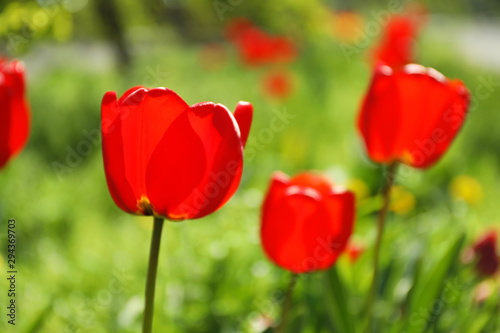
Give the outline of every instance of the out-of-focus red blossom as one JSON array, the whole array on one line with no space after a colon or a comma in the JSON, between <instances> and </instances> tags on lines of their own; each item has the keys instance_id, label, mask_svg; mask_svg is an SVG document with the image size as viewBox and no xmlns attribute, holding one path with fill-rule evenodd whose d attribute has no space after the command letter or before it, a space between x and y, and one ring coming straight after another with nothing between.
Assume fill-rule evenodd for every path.
<instances>
[{"instance_id":1,"label":"out-of-focus red blossom","mask_svg":"<svg viewBox=\"0 0 500 333\"><path fill-rule=\"evenodd\" d=\"M357 13L353 11L341 11L337 12L333 12L332 32L335 38L339 39L341 41L349 43L354 43L356 39L360 34L363 30L364 24L364 20L362 16Z\"/></svg>"},{"instance_id":2,"label":"out-of-focus red blossom","mask_svg":"<svg viewBox=\"0 0 500 333\"><path fill-rule=\"evenodd\" d=\"M373 51L374 63L382 62L389 66L396 68L406 65L415 61L415 51L414 49L418 31L416 23L410 16L392 16L389 20L386 26L381 40Z\"/></svg>"},{"instance_id":3,"label":"out-of-focus red blossom","mask_svg":"<svg viewBox=\"0 0 500 333\"><path fill-rule=\"evenodd\" d=\"M164 88L146 89L142 87L134 87L129 90L118 100L115 92L106 92L102 102L102 123L104 167L109 190L117 206L130 214L152 215L173 220L193 219L202 217L215 211L224 205L236 191L241 178L243 163L243 149L249 133L253 113L252 104L245 102L239 102L233 115L224 105L208 102L200 103L189 106L174 91Z\"/></svg>"},{"instance_id":4,"label":"out-of-focus red blossom","mask_svg":"<svg viewBox=\"0 0 500 333\"><path fill-rule=\"evenodd\" d=\"M293 78L289 72L285 71L272 71L263 77L262 87L265 94L273 98L282 100L287 98L291 93L293 89Z\"/></svg>"},{"instance_id":5,"label":"out-of-focus red blossom","mask_svg":"<svg viewBox=\"0 0 500 333\"><path fill-rule=\"evenodd\" d=\"M7 162L22 150L26 143L29 135L30 120L29 111L29 105L25 96L25 69L23 64L16 60L10 61L0 57L0 158L0 168L4 166Z\"/></svg>"},{"instance_id":6,"label":"out-of-focus red blossom","mask_svg":"<svg viewBox=\"0 0 500 333\"><path fill-rule=\"evenodd\" d=\"M384 65L377 65L372 81L367 94L364 99L358 121L358 128L364 140L367 151L371 159L378 163L390 164L397 161L418 168L427 168L436 162L446 151L463 124L468 110L470 97L467 89L460 80L450 80L435 70L411 63L398 71Z\"/></svg>"},{"instance_id":7,"label":"out-of-focus red blossom","mask_svg":"<svg viewBox=\"0 0 500 333\"><path fill-rule=\"evenodd\" d=\"M258 66L276 63L288 63L294 61L297 55L296 45L288 38L281 36L270 36L264 31L247 20L239 18L231 22L228 26L226 32L227 37L237 48L242 60L246 65L253 66Z\"/></svg>"},{"instance_id":8,"label":"out-of-focus red blossom","mask_svg":"<svg viewBox=\"0 0 500 333\"><path fill-rule=\"evenodd\" d=\"M488 232L476 241L473 247L474 253L476 257L477 261L475 266L478 273L483 276L490 276L494 275L498 272L499 266L499 259L496 245L498 236L495 230Z\"/></svg>"},{"instance_id":9,"label":"out-of-focus red blossom","mask_svg":"<svg viewBox=\"0 0 500 333\"><path fill-rule=\"evenodd\" d=\"M272 49L274 49L273 54L271 58L271 62L278 63L289 63L295 60L297 56L297 50L295 44L289 39L283 36L275 36L271 42Z\"/></svg>"},{"instance_id":10,"label":"out-of-focus red blossom","mask_svg":"<svg viewBox=\"0 0 500 333\"><path fill-rule=\"evenodd\" d=\"M200 52L199 56L199 60L202 68L209 70L217 70L223 67L227 60L227 52L223 45L219 43L210 43L203 46Z\"/></svg>"},{"instance_id":11,"label":"out-of-focus red blossom","mask_svg":"<svg viewBox=\"0 0 500 333\"><path fill-rule=\"evenodd\" d=\"M326 179L318 175L306 172L298 174L291 179L283 173L277 171L272 177L271 183L262 208L261 241L265 252L271 260L279 266L295 273L303 273L327 268L334 264L338 257L345 248L352 231L355 216L354 201L354 196L351 192L335 187Z\"/></svg>"},{"instance_id":12,"label":"out-of-focus red blossom","mask_svg":"<svg viewBox=\"0 0 500 333\"><path fill-rule=\"evenodd\" d=\"M366 248L361 244L354 242L349 242L347 246L346 253L350 262L353 263L357 261L361 255L365 252Z\"/></svg>"},{"instance_id":13,"label":"out-of-focus red blossom","mask_svg":"<svg viewBox=\"0 0 500 333\"><path fill-rule=\"evenodd\" d=\"M238 17L231 20L226 27L225 35L228 40L234 43L238 43L241 38L241 37L245 31L252 28L253 27L253 23L249 20L245 18L239 17Z\"/></svg>"}]
</instances>

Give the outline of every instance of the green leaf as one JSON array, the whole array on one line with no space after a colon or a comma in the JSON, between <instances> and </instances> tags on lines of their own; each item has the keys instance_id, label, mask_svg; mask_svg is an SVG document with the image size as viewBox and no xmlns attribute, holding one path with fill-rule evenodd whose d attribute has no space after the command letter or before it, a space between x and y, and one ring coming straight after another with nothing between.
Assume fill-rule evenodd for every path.
<instances>
[{"instance_id":1,"label":"green leaf","mask_svg":"<svg viewBox=\"0 0 500 333\"><path fill-rule=\"evenodd\" d=\"M324 291L323 298L328 312L328 316L332 324L337 332L348 333L354 333L354 327L351 314L349 313L348 308L347 300L344 292L345 288L337 272L335 267L333 267L327 271L324 276Z\"/></svg>"},{"instance_id":2,"label":"green leaf","mask_svg":"<svg viewBox=\"0 0 500 333\"><path fill-rule=\"evenodd\" d=\"M291 317L289 321L286 326L287 326L286 332L289 333L299 333L303 331L306 322L307 312L303 307L296 307L292 313L291 312Z\"/></svg>"},{"instance_id":3,"label":"green leaf","mask_svg":"<svg viewBox=\"0 0 500 333\"><path fill-rule=\"evenodd\" d=\"M462 235L455 240L440 260L439 260L426 279L423 275L418 279L419 285L415 286L414 294L412 296L412 303L409 314L407 329L407 333L425 332L430 319L438 315L442 312L445 305L440 299L441 293L445 285L445 281L453 265L457 259L465 237L466 236Z\"/></svg>"},{"instance_id":4,"label":"green leaf","mask_svg":"<svg viewBox=\"0 0 500 333\"><path fill-rule=\"evenodd\" d=\"M488 324L493 317L495 317L491 315L495 312L490 312L492 313L486 313L477 315L471 323L470 327L467 328L467 332L470 333L475 333L488 332L485 329ZM495 331L490 331L493 332Z\"/></svg>"}]
</instances>

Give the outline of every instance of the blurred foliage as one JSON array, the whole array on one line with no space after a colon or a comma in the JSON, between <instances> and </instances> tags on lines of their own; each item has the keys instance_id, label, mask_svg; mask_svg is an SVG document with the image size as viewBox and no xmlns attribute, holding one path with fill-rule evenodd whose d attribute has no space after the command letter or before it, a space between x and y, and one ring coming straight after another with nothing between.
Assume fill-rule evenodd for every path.
<instances>
[{"instance_id":1,"label":"blurred foliage","mask_svg":"<svg viewBox=\"0 0 500 333\"><path fill-rule=\"evenodd\" d=\"M392 8L401 8L412 1L388 0L370 1L368 5L366 0L347 1L343 0L331 1L312 0L305 5L302 0L270 1L218 0L213 1L197 0L184 1L178 0L149 0L140 2L131 0L110 0L106 2L116 10L119 22L123 22L129 34L138 34L146 40L150 38L144 33L153 34L160 38L163 33L158 30L150 31L142 30L142 27L171 28L173 33L186 41L219 40L223 37L223 27L233 18L243 16L275 33L285 33L299 41L309 41L316 36L321 36L324 32L324 22L328 17L330 10L354 10L368 15ZM29 49L30 45L36 40L49 38L59 41L66 41L72 36L82 39L87 39L91 36L101 38L106 36L102 28L108 24L106 19L99 17L99 0L20 0L22 1L5 2L0 5L0 38L7 46L7 51L14 55L21 54ZM500 2L491 0L465 0L431 1L421 1L433 13L440 13L497 17L500 12Z\"/></svg>"},{"instance_id":2,"label":"blurred foliage","mask_svg":"<svg viewBox=\"0 0 500 333\"><path fill-rule=\"evenodd\" d=\"M72 36L73 21L70 13L56 6L41 7L35 2L29 2L25 3L19 2L11 2L3 8L0 13L0 40L4 40L8 51L15 54L26 51L34 40L49 36L58 42L66 41Z\"/></svg>"},{"instance_id":3,"label":"blurred foliage","mask_svg":"<svg viewBox=\"0 0 500 333\"><path fill-rule=\"evenodd\" d=\"M256 115L247 145L244 175L238 193L218 212L202 220L166 224L162 241L156 298L155 328L160 332L254 332L259 325L279 316L281 295L288 282L289 274L269 263L259 245L259 208L271 173L279 168L290 175L305 169L323 170L338 184L350 186L363 196L357 203L358 217L354 237L368 248L354 264L343 256L332 271L303 275L296 287L288 332L362 332L365 327L362 317L371 274L372 245L375 237L375 215L380 206L379 190L384 181L384 169L367 161L354 125L361 98L369 81L371 68L366 62L365 48L347 60L338 43L324 31L329 19L320 1L241 1L221 22L212 2L194 1L115 1L135 60L127 71L115 66L109 44L93 42L96 36L104 40L103 26L97 23L94 1L81 8L71 1L51 8L50 20L23 48L10 54L21 55L28 68L28 90L32 111L32 131L28 147L0 173L0 220L17 219L19 274L19 332L136 332L140 330L144 287L152 219L123 214L114 204L108 192L103 170L100 139L100 100L106 91L113 90L120 94L133 85L168 86L191 104L207 100L225 104L231 111L240 99L253 102ZM402 167L398 175L398 188L388 222L382 252L383 277L376 308L378 332L498 332L498 280L491 280L493 292L483 304L473 301L478 279L470 267L459 262L459 252L487 227L498 225L498 206L493 198L500 198L499 112L500 96L497 92L480 101L474 93L485 77L498 82L500 77L478 63L466 62L455 48L435 38L433 31L425 31L419 45L420 62L449 76L461 78L473 93L476 105L451 149L436 166L424 172ZM205 44L194 41L221 39L224 26L231 17L246 15L272 32L290 35L300 44L300 60L289 66L296 78L297 90L287 101L271 100L264 96L258 83L266 69L251 69L241 66L233 49L227 43L227 61L216 70L205 68L198 57ZM2 4L0 34L3 39L29 25L24 19L44 10L31 0ZM464 1L428 2L431 8L468 13L473 6ZM265 137L272 119L285 112L293 116L283 129ZM52 44L59 28L64 38L73 37L72 43ZM5 251L0 251L0 271L6 271ZM168 19L172 15L185 15L185 23ZM4 231L0 235L0 249L5 247ZM7 331L6 321L1 320L0 331ZM327 5L332 8L342 7L339 1ZM8 283L0 279L2 293Z\"/></svg>"}]
</instances>

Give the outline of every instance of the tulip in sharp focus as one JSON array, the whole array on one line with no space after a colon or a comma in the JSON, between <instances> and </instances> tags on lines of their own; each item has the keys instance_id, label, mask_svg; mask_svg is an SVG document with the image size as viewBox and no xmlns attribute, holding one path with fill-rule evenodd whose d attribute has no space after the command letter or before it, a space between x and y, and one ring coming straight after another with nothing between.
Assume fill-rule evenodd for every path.
<instances>
[{"instance_id":1,"label":"tulip in sharp focus","mask_svg":"<svg viewBox=\"0 0 500 333\"><path fill-rule=\"evenodd\" d=\"M24 68L23 64L15 60L10 62L5 59L0 58L0 153L0 168L4 166L11 158L20 152L25 145L27 141L29 133L29 106L25 96L25 87Z\"/></svg>"},{"instance_id":2,"label":"tulip in sharp focus","mask_svg":"<svg viewBox=\"0 0 500 333\"><path fill-rule=\"evenodd\" d=\"M280 172L273 174L271 184L262 207L261 239L264 250L270 259L279 266L295 273L302 273L329 268L334 263L345 248L352 231L355 216L354 201L354 195L350 192L334 186L326 179L312 173L301 173L291 178Z\"/></svg>"},{"instance_id":3,"label":"tulip in sharp focus","mask_svg":"<svg viewBox=\"0 0 500 333\"><path fill-rule=\"evenodd\" d=\"M215 211L225 204L235 192L240 182L243 164L243 150L249 131L252 119L252 104L245 102L239 102L233 115L225 106L208 102L200 103L189 106L172 90L164 88L145 89L144 87L133 87L117 100L116 92L106 92L102 102L102 123L104 167L109 190L116 204L124 211L133 214L152 215L173 220L193 219L202 217Z\"/></svg>"},{"instance_id":4,"label":"tulip in sharp focus","mask_svg":"<svg viewBox=\"0 0 500 333\"><path fill-rule=\"evenodd\" d=\"M445 153L461 127L466 117L469 105L469 92L460 80L450 80L435 70L414 64L405 66L400 70L396 70L384 65L377 66L368 92L364 100L358 120L358 127L363 137L368 154L372 160L378 163L389 164L396 162L401 162L416 168L426 168L434 164Z\"/></svg>"}]
</instances>

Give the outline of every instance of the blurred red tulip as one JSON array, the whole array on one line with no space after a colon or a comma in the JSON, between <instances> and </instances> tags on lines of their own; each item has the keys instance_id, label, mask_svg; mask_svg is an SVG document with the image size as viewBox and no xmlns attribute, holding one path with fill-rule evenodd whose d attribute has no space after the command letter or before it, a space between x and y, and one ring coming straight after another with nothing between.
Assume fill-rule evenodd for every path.
<instances>
[{"instance_id":1,"label":"blurred red tulip","mask_svg":"<svg viewBox=\"0 0 500 333\"><path fill-rule=\"evenodd\" d=\"M116 204L124 211L133 214L152 215L173 220L193 219L202 217L215 211L227 202L237 189L241 177L243 162L243 150L249 131L252 119L252 104L245 102L239 102L233 116L225 106L208 102L188 106L174 91L164 88L146 89L142 86L129 89L118 101L115 92L106 92L102 102L102 122L104 167L109 190Z\"/></svg>"},{"instance_id":2,"label":"blurred red tulip","mask_svg":"<svg viewBox=\"0 0 500 333\"><path fill-rule=\"evenodd\" d=\"M358 243L353 242L349 242L347 246L346 253L350 262L352 263L356 262L359 258L365 251L366 250L364 246Z\"/></svg>"},{"instance_id":3,"label":"blurred red tulip","mask_svg":"<svg viewBox=\"0 0 500 333\"><path fill-rule=\"evenodd\" d=\"M274 51L272 51L271 62L276 63L289 63L295 60L297 53L296 47L294 43L286 37L281 36L277 36L271 39L271 44L270 48Z\"/></svg>"},{"instance_id":4,"label":"blurred red tulip","mask_svg":"<svg viewBox=\"0 0 500 333\"><path fill-rule=\"evenodd\" d=\"M232 21L228 26L226 32L227 38L235 44L242 60L246 65L253 66L258 66L275 63L288 63L294 60L297 54L296 48L293 42L287 38L282 36L271 36L247 20L239 18Z\"/></svg>"},{"instance_id":5,"label":"blurred red tulip","mask_svg":"<svg viewBox=\"0 0 500 333\"><path fill-rule=\"evenodd\" d=\"M368 92L364 100L358 120L358 127L363 137L370 158L375 162L388 164L398 161L417 168L426 168L435 163L446 151L464 122L469 104L469 92L460 80L449 80L436 70L418 65L410 64L397 71L385 65L377 66Z\"/></svg>"},{"instance_id":6,"label":"blurred red tulip","mask_svg":"<svg viewBox=\"0 0 500 333\"><path fill-rule=\"evenodd\" d=\"M270 62L273 57L272 41L270 37L262 31L255 27L251 27L253 28L248 29L243 33L239 42L238 47L242 61L246 64L250 66L255 66L264 65Z\"/></svg>"},{"instance_id":7,"label":"blurred red tulip","mask_svg":"<svg viewBox=\"0 0 500 333\"><path fill-rule=\"evenodd\" d=\"M1 119L0 126L0 168L4 166L10 159L22 150L26 143L29 135L30 120L29 113L29 105L25 97L25 80L24 76L25 69L22 63L16 60L10 62L5 59L0 58L0 115Z\"/></svg>"},{"instance_id":8,"label":"blurred red tulip","mask_svg":"<svg viewBox=\"0 0 500 333\"><path fill-rule=\"evenodd\" d=\"M237 17L230 21L226 27L225 35L228 40L234 43L238 42L241 38L244 32L249 29L253 27L253 23L249 20L245 18L239 17Z\"/></svg>"},{"instance_id":9,"label":"blurred red tulip","mask_svg":"<svg viewBox=\"0 0 500 333\"><path fill-rule=\"evenodd\" d=\"M352 231L355 216L354 201L354 196L351 192L335 188L323 177L310 173L301 173L290 179L284 173L278 172L273 175L271 184L262 207L261 239L264 250L270 259L279 266L295 273L303 273L327 268L334 264L338 257L345 248Z\"/></svg>"},{"instance_id":10,"label":"blurred red tulip","mask_svg":"<svg viewBox=\"0 0 500 333\"><path fill-rule=\"evenodd\" d=\"M408 16L393 16L386 25L382 39L376 47L374 53L375 63L382 62L391 67L396 68L406 65L415 61L415 54L414 46L417 35L417 27L415 21Z\"/></svg>"},{"instance_id":11,"label":"blurred red tulip","mask_svg":"<svg viewBox=\"0 0 500 333\"><path fill-rule=\"evenodd\" d=\"M273 71L264 76L262 85L264 93L269 96L273 98L280 99L284 99L288 97L291 93L293 89L293 83L292 76L288 72L284 71Z\"/></svg>"},{"instance_id":12,"label":"blurred red tulip","mask_svg":"<svg viewBox=\"0 0 500 333\"><path fill-rule=\"evenodd\" d=\"M498 272L499 266L499 261L496 244L497 240L497 233L494 231L490 231L477 240L473 247L474 253L477 259L476 265L476 269L480 275L485 276L490 276L494 275Z\"/></svg>"}]
</instances>

